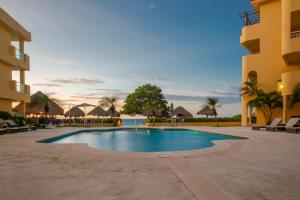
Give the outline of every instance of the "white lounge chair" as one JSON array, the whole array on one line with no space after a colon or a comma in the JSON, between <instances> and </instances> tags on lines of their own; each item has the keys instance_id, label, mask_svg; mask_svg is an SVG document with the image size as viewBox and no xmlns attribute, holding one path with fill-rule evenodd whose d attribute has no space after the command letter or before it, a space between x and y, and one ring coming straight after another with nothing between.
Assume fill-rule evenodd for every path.
<instances>
[{"instance_id":1,"label":"white lounge chair","mask_svg":"<svg viewBox=\"0 0 300 200\"><path fill-rule=\"evenodd\" d=\"M282 120L282 118L275 118L268 127L271 127L279 126ZM266 125L262 125L260 126L252 126L252 130L257 130L266 129L267 127Z\"/></svg>"},{"instance_id":2,"label":"white lounge chair","mask_svg":"<svg viewBox=\"0 0 300 200\"><path fill-rule=\"evenodd\" d=\"M7 132L7 128L0 128L0 135L5 134Z\"/></svg>"},{"instance_id":3,"label":"white lounge chair","mask_svg":"<svg viewBox=\"0 0 300 200\"><path fill-rule=\"evenodd\" d=\"M289 130L294 128L296 124L300 121L300 118L291 118L284 127L284 125L280 126L282 125L276 126L267 126L267 131L275 131L275 132L279 130L282 130L283 131L287 129Z\"/></svg>"}]
</instances>

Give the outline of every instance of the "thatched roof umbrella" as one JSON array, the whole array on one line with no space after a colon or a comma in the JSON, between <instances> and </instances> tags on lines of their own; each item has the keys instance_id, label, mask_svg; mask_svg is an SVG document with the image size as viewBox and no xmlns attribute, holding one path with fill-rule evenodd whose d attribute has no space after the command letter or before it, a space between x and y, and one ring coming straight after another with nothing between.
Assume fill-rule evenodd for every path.
<instances>
[{"instance_id":1,"label":"thatched roof umbrella","mask_svg":"<svg viewBox=\"0 0 300 200\"><path fill-rule=\"evenodd\" d=\"M157 117L162 116L161 112L157 109L153 108L154 109L148 109L144 110L142 114L143 116L152 117Z\"/></svg>"},{"instance_id":2,"label":"thatched roof umbrella","mask_svg":"<svg viewBox=\"0 0 300 200\"><path fill-rule=\"evenodd\" d=\"M96 107L88 113L88 115L99 116L97 117L102 116L110 116L109 113L99 106Z\"/></svg>"},{"instance_id":3,"label":"thatched roof umbrella","mask_svg":"<svg viewBox=\"0 0 300 200\"><path fill-rule=\"evenodd\" d=\"M84 117L85 115L85 114L82 110L77 107L72 107L70 110L65 113L65 117Z\"/></svg>"},{"instance_id":4,"label":"thatched roof umbrella","mask_svg":"<svg viewBox=\"0 0 300 200\"><path fill-rule=\"evenodd\" d=\"M155 119L154 119L155 117L159 117L163 115L161 113L158 109L152 108L153 109L149 108L151 109L147 109L143 111L142 115L145 116L149 117L153 117L153 123L153 127L155 124Z\"/></svg>"},{"instance_id":5,"label":"thatched roof umbrella","mask_svg":"<svg viewBox=\"0 0 300 200\"><path fill-rule=\"evenodd\" d=\"M211 107L205 106L203 109L198 112L197 111L197 115L206 115L208 119L208 116L214 116L218 114L212 110L214 109L209 108Z\"/></svg>"},{"instance_id":6,"label":"thatched roof umbrella","mask_svg":"<svg viewBox=\"0 0 300 200\"><path fill-rule=\"evenodd\" d=\"M120 112L116 111L115 110L114 115L110 109L109 109L107 111L106 110L107 116L116 117L120 117Z\"/></svg>"},{"instance_id":7,"label":"thatched roof umbrella","mask_svg":"<svg viewBox=\"0 0 300 200\"><path fill-rule=\"evenodd\" d=\"M178 117L185 117L183 118L188 117L193 117L193 115L188 111L181 106L177 107L173 112L173 115L176 115Z\"/></svg>"},{"instance_id":8,"label":"thatched roof umbrella","mask_svg":"<svg viewBox=\"0 0 300 200\"><path fill-rule=\"evenodd\" d=\"M54 115L63 115L64 113L64 109L62 108L56 103L52 100L47 97L48 96L44 94L40 91L38 91L30 97L31 101L32 102L38 101L40 99L45 97L49 99L49 110L47 114ZM25 106L25 110L26 114L39 114L44 113L44 106L46 105L40 104L36 105L32 105L31 103L26 103ZM21 106L19 103L15 108L14 106L14 110L19 113L21 112Z\"/></svg>"}]
</instances>

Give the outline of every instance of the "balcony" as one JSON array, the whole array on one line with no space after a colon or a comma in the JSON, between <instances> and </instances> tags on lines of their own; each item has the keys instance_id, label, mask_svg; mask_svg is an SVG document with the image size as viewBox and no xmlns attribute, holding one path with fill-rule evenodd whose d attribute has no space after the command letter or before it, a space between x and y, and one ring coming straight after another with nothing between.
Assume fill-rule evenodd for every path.
<instances>
[{"instance_id":1,"label":"balcony","mask_svg":"<svg viewBox=\"0 0 300 200\"><path fill-rule=\"evenodd\" d=\"M259 72L261 71L261 55L259 54L250 54L252 55L243 56L242 61L242 81L245 82L249 77L249 73L253 71L258 73Z\"/></svg>"},{"instance_id":2,"label":"balcony","mask_svg":"<svg viewBox=\"0 0 300 200\"><path fill-rule=\"evenodd\" d=\"M30 57L26 54L18 49L12 45L11 45L9 50L9 54L15 58L15 65L14 65L16 69L17 70L21 68L22 69L28 71L30 68Z\"/></svg>"},{"instance_id":3,"label":"balcony","mask_svg":"<svg viewBox=\"0 0 300 200\"><path fill-rule=\"evenodd\" d=\"M248 50L251 54L255 54L260 52L260 30L261 32L259 13L258 11L252 11L250 12L245 12L244 14L240 15L244 22L244 26L242 29L242 34L240 37L240 42L242 46Z\"/></svg>"},{"instance_id":4,"label":"balcony","mask_svg":"<svg viewBox=\"0 0 300 200\"><path fill-rule=\"evenodd\" d=\"M10 83L10 99L12 99L16 101L26 101L26 102L30 101L30 86L25 84L23 84L14 80L11 80Z\"/></svg>"},{"instance_id":5,"label":"balcony","mask_svg":"<svg viewBox=\"0 0 300 200\"><path fill-rule=\"evenodd\" d=\"M300 30L295 31L291 32L291 39L294 39L300 37Z\"/></svg>"},{"instance_id":6,"label":"balcony","mask_svg":"<svg viewBox=\"0 0 300 200\"><path fill-rule=\"evenodd\" d=\"M260 11L258 10L251 10L253 11L248 11L241 14L240 13L240 18L243 20L244 26L249 26L260 23Z\"/></svg>"}]
</instances>

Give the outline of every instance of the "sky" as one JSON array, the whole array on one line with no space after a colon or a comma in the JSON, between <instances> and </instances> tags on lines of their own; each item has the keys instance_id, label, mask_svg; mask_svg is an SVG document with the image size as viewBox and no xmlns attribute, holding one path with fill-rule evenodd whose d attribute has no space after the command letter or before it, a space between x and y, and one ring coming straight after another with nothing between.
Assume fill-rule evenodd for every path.
<instances>
[{"instance_id":1,"label":"sky","mask_svg":"<svg viewBox=\"0 0 300 200\"><path fill-rule=\"evenodd\" d=\"M31 85L31 93L42 91L58 101L66 108L70 105L74 105L84 102L95 104L104 96L116 96L120 98L121 105L127 94L133 92L138 86L149 83L160 86L169 103L173 102L175 106L181 105L194 114L202 108L207 97L217 97L222 105L219 109L219 116L232 116L241 113L241 100L239 94L241 83L241 59L247 52L240 47L239 39L241 32L242 22L238 14L250 9L250 1L244 0L142 0L0 0L0 6L32 34L32 42L25 44L25 53L30 56L31 70L26 73L26 82Z\"/></svg>"}]
</instances>

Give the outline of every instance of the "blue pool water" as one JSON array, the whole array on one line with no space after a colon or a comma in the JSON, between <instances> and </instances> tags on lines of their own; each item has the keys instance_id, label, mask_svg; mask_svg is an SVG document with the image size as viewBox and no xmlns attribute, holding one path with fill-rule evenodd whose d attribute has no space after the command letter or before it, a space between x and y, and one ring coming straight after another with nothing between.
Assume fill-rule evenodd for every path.
<instances>
[{"instance_id":1,"label":"blue pool water","mask_svg":"<svg viewBox=\"0 0 300 200\"><path fill-rule=\"evenodd\" d=\"M215 145L211 142L214 140L225 140L242 139L242 138L217 134L181 129L167 129L163 130L159 129L117 129L113 130L96 130L80 131L53 138L48 139L40 142L47 143L85 143L89 146L95 148L115 151L130 152L159 152L182 151L206 148Z\"/></svg>"},{"instance_id":2,"label":"blue pool water","mask_svg":"<svg viewBox=\"0 0 300 200\"><path fill-rule=\"evenodd\" d=\"M144 119L122 119L122 125L125 126L140 126L144 125L144 124L146 120Z\"/></svg>"}]
</instances>

